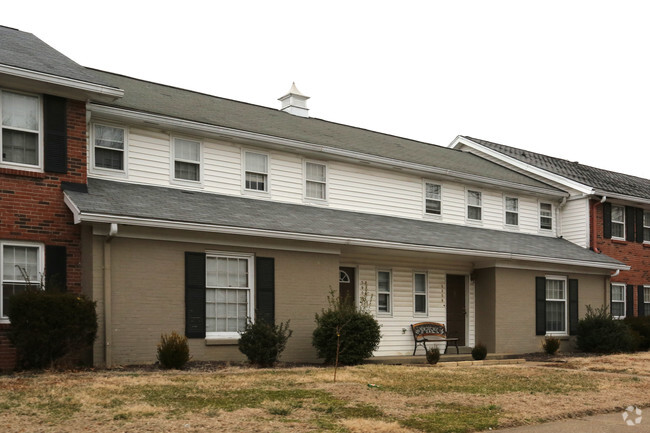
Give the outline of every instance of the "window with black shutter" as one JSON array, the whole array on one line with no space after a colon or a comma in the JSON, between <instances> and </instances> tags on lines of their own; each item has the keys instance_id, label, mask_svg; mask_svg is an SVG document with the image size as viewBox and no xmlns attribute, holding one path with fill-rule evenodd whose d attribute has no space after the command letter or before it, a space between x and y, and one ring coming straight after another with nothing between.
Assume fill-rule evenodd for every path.
<instances>
[{"instance_id":1,"label":"window with black shutter","mask_svg":"<svg viewBox=\"0 0 650 433\"><path fill-rule=\"evenodd\" d=\"M49 95L45 95L43 108L44 116L44 170L47 172L61 173L63 174L67 173L67 128L66 99Z\"/></svg>"},{"instance_id":2,"label":"window with black shutter","mask_svg":"<svg viewBox=\"0 0 650 433\"><path fill-rule=\"evenodd\" d=\"M256 257L256 315L257 319L261 319L271 324L275 324L275 273L274 258Z\"/></svg>"},{"instance_id":3,"label":"window with black shutter","mask_svg":"<svg viewBox=\"0 0 650 433\"><path fill-rule=\"evenodd\" d=\"M47 291L64 292L67 288L67 255L65 246L45 245L45 287Z\"/></svg>"}]
</instances>

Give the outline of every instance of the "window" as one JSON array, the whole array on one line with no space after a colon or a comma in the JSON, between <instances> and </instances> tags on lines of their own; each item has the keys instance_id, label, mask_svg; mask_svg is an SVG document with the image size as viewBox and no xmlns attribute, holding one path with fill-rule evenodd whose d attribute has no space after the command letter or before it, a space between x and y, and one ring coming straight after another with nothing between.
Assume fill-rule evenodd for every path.
<instances>
[{"instance_id":1,"label":"window","mask_svg":"<svg viewBox=\"0 0 650 433\"><path fill-rule=\"evenodd\" d=\"M187 180L196 182L200 182L201 160L201 145L199 142L178 138L174 138L174 179L181 180Z\"/></svg>"},{"instance_id":2,"label":"window","mask_svg":"<svg viewBox=\"0 0 650 433\"><path fill-rule=\"evenodd\" d=\"M619 206L613 205L611 208L611 223L612 237L624 239L625 235L625 210L624 206Z\"/></svg>"},{"instance_id":3,"label":"window","mask_svg":"<svg viewBox=\"0 0 650 433\"><path fill-rule=\"evenodd\" d=\"M268 191L268 156L264 154L249 152L245 152L245 190L262 191Z\"/></svg>"},{"instance_id":4,"label":"window","mask_svg":"<svg viewBox=\"0 0 650 433\"><path fill-rule=\"evenodd\" d=\"M378 313L391 313L391 275L390 271L378 271Z\"/></svg>"},{"instance_id":5,"label":"window","mask_svg":"<svg viewBox=\"0 0 650 433\"><path fill-rule=\"evenodd\" d=\"M433 215L441 215L441 186L437 184L426 182L425 185L425 213Z\"/></svg>"},{"instance_id":6,"label":"window","mask_svg":"<svg viewBox=\"0 0 650 433\"><path fill-rule=\"evenodd\" d=\"M552 225L553 227L552 220L553 220L552 215L552 205L548 203L540 203L540 228L544 230L552 230Z\"/></svg>"},{"instance_id":7,"label":"window","mask_svg":"<svg viewBox=\"0 0 650 433\"><path fill-rule=\"evenodd\" d=\"M106 169L124 171L125 130L120 128L102 125L94 125L94 167Z\"/></svg>"},{"instance_id":8,"label":"window","mask_svg":"<svg viewBox=\"0 0 650 433\"><path fill-rule=\"evenodd\" d=\"M647 211L644 211L643 224L643 234L644 232L643 238L644 242L650 242L650 211L645 210Z\"/></svg>"},{"instance_id":9,"label":"window","mask_svg":"<svg viewBox=\"0 0 650 433\"><path fill-rule=\"evenodd\" d=\"M467 209L467 218L473 220L482 220L482 212L481 203L482 199L481 196L481 192L467 190L467 200L468 204Z\"/></svg>"},{"instance_id":10,"label":"window","mask_svg":"<svg viewBox=\"0 0 650 433\"><path fill-rule=\"evenodd\" d=\"M305 167L305 194L306 198L322 200L326 200L326 166L323 164L306 162Z\"/></svg>"},{"instance_id":11,"label":"window","mask_svg":"<svg viewBox=\"0 0 650 433\"><path fill-rule=\"evenodd\" d=\"M643 301L644 305L644 316L650 316L650 286L644 286L644 297Z\"/></svg>"},{"instance_id":12,"label":"window","mask_svg":"<svg viewBox=\"0 0 650 433\"><path fill-rule=\"evenodd\" d=\"M35 166L39 166L40 162L39 156L41 119L40 110L40 99L36 96L10 92L2 90L0 100L1 126L2 132L0 140L2 155L1 162Z\"/></svg>"},{"instance_id":13,"label":"window","mask_svg":"<svg viewBox=\"0 0 650 433\"><path fill-rule=\"evenodd\" d=\"M626 288L625 284L611 284L611 315L615 318L625 318L625 304Z\"/></svg>"},{"instance_id":14,"label":"window","mask_svg":"<svg viewBox=\"0 0 650 433\"><path fill-rule=\"evenodd\" d=\"M426 281L428 276L424 273L414 273L414 313L419 314L427 314L427 285Z\"/></svg>"},{"instance_id":15,"label":"window","mask_svg":"<svg viewBox=\"0 0 650 433\"><path fill-rule=\"evenodd\" d=\"M239 256L223 254L215 254L206 256L206 334L214 336L238 336L238 332L243 331L249 317L253 317L253 278L252 271L253 256Z\"/></svg>"},{"instance_id":16,"label":"window","mask_svg":"<svg viewBox=\"0 0 650 433\"><path fill-rule=\"evenodd\" d=\"M567 334L567 300L566 279L562 277L546 277L546 330L548 334Z\"/></svg>"},{"instance_id":17,"label":"window","mask_svg":"<svg viewBox=\"0 0 650 433\"><path fill-rule=\"evenodd\" d=\"M10 297L23 291L31 284L37 286L40 284L43 273L43 248L39 245L33 244L0 242L0 274L2 277L0 308L0 320L7 321L6 312L6 308Z\"/></svg>"},{"instance_id":18,"label":"window","mask_svg":"<svg viewBox=\"0 0 650 433\"><path fill-rule=\"evenodd\" d=\"M505 197L505 221L507 225L518 226L518 199L510 197Z\"/></svg>"}]
</instances>

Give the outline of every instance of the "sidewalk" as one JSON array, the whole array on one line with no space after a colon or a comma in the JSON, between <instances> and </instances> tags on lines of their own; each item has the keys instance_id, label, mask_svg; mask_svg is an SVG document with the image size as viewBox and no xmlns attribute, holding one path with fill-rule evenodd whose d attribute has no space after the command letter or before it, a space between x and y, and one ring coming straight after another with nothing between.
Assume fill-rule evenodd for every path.
<instances>
[{"instance_id":1,"label":"sidewalk","mask_svg":"<svg viewBox=\"0 0 650 433\"><path fill-rule=\"evenodd\" d=\"M537 425L493 430L502 433L650 433L650 408L644 408L640 423L629 427L625 422L622 416L622 411L608 414L592 416L587 417L546 423ZM637 415L633 413L627 418L633 420L637 419Z\"/></svg>"}]
</instances>

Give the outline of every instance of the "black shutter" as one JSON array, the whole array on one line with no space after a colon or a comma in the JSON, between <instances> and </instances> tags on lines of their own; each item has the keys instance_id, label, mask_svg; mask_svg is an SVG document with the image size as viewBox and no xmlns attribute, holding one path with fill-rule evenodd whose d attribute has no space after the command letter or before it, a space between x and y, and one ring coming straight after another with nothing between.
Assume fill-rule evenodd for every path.
<instances>
[{"instance_id":1,"label":"black shutter","mask_svg":"<svg viewBox=\"0 0 650 433\"><path fill-rule=\"evenodd\" d=\"M546 279L543 277L536 277L536 291L535 289L536 297L536 335L546 335Z\"/></svg>"},{"instance_id":2,"label":"black shutter","mask_svg":"<svg viewBox=\"0 0 650 433\"><path fill-rule=\"evenodd\" d=\"M44 95L44 168L46 172L67 173L67 131L66 108L66 99L48 95Z\"/></svg>"},{"instance_id":3,"label":"black shutter","mask_svg":"<svg viewBox=\"0 0 650 433\"><path fill-rule=\"evenodd\" d=\"M206 318L205 314L206 306L206 253L185 252L185 259L185 335L189 338L205 338L206 332Z\"/></svg>"},{"instance_id":4,"label":"black shutter","mask_svg":"<svg viewBox=\"0 0 650 433\"><path fill-rule=\"evenodd\" d=\"M641 243L643 243L644 239L644 210L640 208L636 208L636 242Z\"/></svg>"},{"instance_id":5,"label":"black shutter","mask_svg":"<svg viewBox=\"0 0 650 433\"><path fill-rule=\"evenodd\" d=\"M644 286L639 284L637 293L638 311L638 316L641 317L645 316L644 299Z\"/></svg>"},{"instance_id":6,"label":"black shutter","mask_svg":"<svg viewBox=\"0 0 650 433\"><path fill-rule=\"evenodd\" d=\"M635 223L634 223L636 211L634 207L625 206L625 224L626 240L630 242L635 242Z\"/></svg>"},{"instance_id":7,"label":"black shutter","mask_svg":"<svg viewBox=\"0 0 650 433\"><path fill-rule=\"evenodd\" d=\"M258 257L256 260L256 314L257 318L265 321L271 324L275 324L275 295L274 258L268 258Z\"/></svg>"},{"instance_id":8,"label":"black shutter","mask_svg":"<svg viewBox=\"0 0 650 433\"><path fill-rule=\"evenodd\" d=\"M65 246L61 246L45 245L45 287L48 291L57 292L65 292L67 288L67 255Z\"/></svg>"},{"instance_id":9,"label":"black shutter","mask_svg":"<svg viewBox=\"0 0 650 433\"><path fill-rule=\"evenodd\" d=\"M578 313L579 308L578 297L578 279L568 279L569 291L569 335L577 335L578 321L579 320Z\"/></svg>"},{"instance_id":10,"label":"black shutter","mask_svg":"<svg viewBox=\"0 0 650 433\"><path fill-rule=\"evenodd\" d=\"M627 285L626 289L626 317L633 317L634 315L634 286L632 285Z\"/></svg>"},{"instance_id":11,"label":"black shutter","mask_svg":"<svg viewBox=\"0 0 650 433\"><path fill-rule=\"evenodd\" d=\"M607 202L603 204L603 234L604 238L610 239L612 237L611 226L611 203Z\"/></svg>"}]
</instances>

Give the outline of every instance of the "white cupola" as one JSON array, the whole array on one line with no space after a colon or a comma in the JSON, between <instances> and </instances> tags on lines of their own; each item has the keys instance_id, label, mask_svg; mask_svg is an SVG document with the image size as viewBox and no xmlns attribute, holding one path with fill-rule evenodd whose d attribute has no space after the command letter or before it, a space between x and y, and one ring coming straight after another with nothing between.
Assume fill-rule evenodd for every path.
<instances>
[{"instance_id":1,"label":"white cupola","mask_svg":"<svg viewBox=\"0 0 650 433\"><path fill-rule=\"evenodd\" d=\"M297 88L294 81L291 87L290 91L285 95L277 99L281 102L281 106L280 110L295 115L303 117L309 117L306 102L309 97L302 94Z\"/></svg>"}]
</instances>

